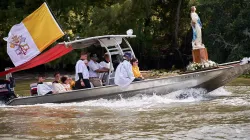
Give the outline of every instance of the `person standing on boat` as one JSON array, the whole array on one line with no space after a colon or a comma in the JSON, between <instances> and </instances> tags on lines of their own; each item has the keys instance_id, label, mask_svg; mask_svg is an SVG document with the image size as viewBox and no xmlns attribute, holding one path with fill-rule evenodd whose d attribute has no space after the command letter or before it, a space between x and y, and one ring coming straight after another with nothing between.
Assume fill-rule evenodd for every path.
<instances>
[{"instance_id":1,"label":"person standing on boat","mask_svg":"<svg viewBox=\"0 0 250 140\"><path fill-rule=\"evenodd\" d=\"M111 65L110 61L110 57L108 53L105 53L103 57L104 59L104 60L100 62L101 67L108 68L106 69L110 69Z\"/></svg>"},{"instance_id":2,"label":"person standing on boat","mask_svg":"<svg viewBox=\"0 0 250 140\"><path fill-rule=\"evenodd\" d=\"M196 12L196 8L197 7L193 6L191 8L191 24L193 32L193 36L192 43L193 49L205 48L204 44L202 44L202 31L201 33L202 24L200 19L197 13Z\"/></svg>"},{"instance_id":3,"label":"person standing on boat","mask_svg":"<svg viewBox=\"0 0 250 140\"><path fill-rule=\"evenodd\" d=\"M50 81L51 84L47 83L44 83L45 79L45 75L43 74L39 74L38 76L37 91L38 95L44 95L56 93L52 90L52 84Z\"/></svg>"},{"instance_id":4,"label":"person standing on boat","mask_svg":"<svg viewBox=\"0 0 250 140\"><path fill-rule=\"evenodd\" d=\"M87 67L85 63L85 60L87 60L87 54L88 56L87 52L81 52L81 55L80 60L77 61L75 68L75 87L76 89L91 88L91 87L89 79L89 72Z\"/></svg>"},{"instance_id":5,"label":"person standing on boat","mask_svg":"<svg viewBox=\"0 0 250 140\"><path fill-rule=\"evenodd\" d=\"M115 78L114 80L116 85L123 87L129 86L128 85L132 82L133 82L135 78L134 75L132 71L132 66L130 62L130 61L132 57L130 53L125 53L124 56L124 61L118 65L118 66L115 73Z\"/></svg>"},{"instance_id":6,"label":"person standing on boat","mask_svg":"<svg viewBox=\"0 0 250 140\"><path fill-rule=\"evenodd\" d=\"M104 56L104 60L100 62L101 67L107 68L109 70L110 68L113 72L113 68L110 61L110 57L108 53L105 53ZM104 73L100 73L99 77L102 81L105 85L107 79L108 73L108 72Z\"/></svg>"},{"instance_id":7,"label":"person standing on boat","mask_svg":"<svg viewBox=\"0 0 250 140\"><path fill-rule=\"evenodd\" d=\"M88 64L89 68L89 75L90 79L89 77L91 83L95 86L93 87L97 87L102 86L102 82L100 78L99 77L99 73L101 73L108 72L109 70L108 68L104 67L103 67L97 62L98 58L96 54L91 54L90 59L91 57L91 59Z\"/></svg>"}]
</instances>

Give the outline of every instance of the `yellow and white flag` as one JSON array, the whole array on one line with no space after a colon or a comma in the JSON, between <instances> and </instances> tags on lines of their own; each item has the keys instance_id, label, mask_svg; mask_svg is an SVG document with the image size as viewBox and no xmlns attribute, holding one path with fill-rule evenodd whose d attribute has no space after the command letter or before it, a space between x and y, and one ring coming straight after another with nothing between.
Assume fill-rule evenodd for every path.
<instances>
[{"instance_id":1,"label":"yellow and white flag","mask_svg":"<svg viewBox=\"0 0 250 140\"><path fill-rule=\"evenodd\" d=\"M19 24L14 25L11 29L8 35L9 36L3 39L8 42L7 43L7 52L15 66L18 66L30 60L36 56L58 39L64 35L64 33L63 32L54 18L48 7L46 3L43 3L40 7L27 17Z\"/></svg>"}]
</instances>

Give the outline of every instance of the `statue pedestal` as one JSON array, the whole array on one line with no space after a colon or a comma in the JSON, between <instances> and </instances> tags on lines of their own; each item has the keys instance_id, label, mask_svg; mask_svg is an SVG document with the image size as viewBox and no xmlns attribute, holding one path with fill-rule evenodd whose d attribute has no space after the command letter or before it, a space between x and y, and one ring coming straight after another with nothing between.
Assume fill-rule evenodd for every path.
<instances>
[{"instance_id":1,"label":"statue pedestal","mask_svg":"<svg viewBox=\"0 0 250 140\"><path fill-rule=\"evenodd\" d=\"M200 63L203 61L207 61L208 60L208 56L207 49L205 48L199 48L201 49L196 49L192 50L193 62Z\"/></svg>"}]
</instances>

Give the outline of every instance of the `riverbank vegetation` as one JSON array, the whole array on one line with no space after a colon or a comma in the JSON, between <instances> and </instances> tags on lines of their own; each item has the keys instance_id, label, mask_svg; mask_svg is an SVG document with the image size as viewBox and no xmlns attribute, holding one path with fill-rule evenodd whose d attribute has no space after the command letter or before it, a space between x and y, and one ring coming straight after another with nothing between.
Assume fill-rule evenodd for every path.
<instances>
[{"instance_id":1,"label":"riverbank vegetation","mask_svg":"<svg viewBox=\"0 0 250 140\"><path fill-rule=\"evenodd\" d=\"M129 40L140 62L140 68L145 70L152 69L170 69L174 68L179 69L186 67L192 59L191 50L192 31L190 25L190 8L193 4L197 6L197 11L203 23L203 41L208 50L209 55L209 59L219 63L227 62L237 60L250 55L250 21L250 2L247 0L222 0L224 1L213 0L123 0L46 0L59 23L67 35L58 41L73 40L79 36L84 38L92 36L110 34L125 34L127 29L133 29L138 38ZM30 14L42 4L45 0L0 0L0 34L1 38L5 37L13 25L21 22L23 18ZM73 67L79 56L79 51L74 51L69 54L59 59L45 65L44 67L54 70L66 69L73 72ZM6 66L13 66L6 52L6 42L0 39L0 57L1 59L0 68L2 72ZM92 48L88 51L94 51Z\"/></svg>"}]
</instances>

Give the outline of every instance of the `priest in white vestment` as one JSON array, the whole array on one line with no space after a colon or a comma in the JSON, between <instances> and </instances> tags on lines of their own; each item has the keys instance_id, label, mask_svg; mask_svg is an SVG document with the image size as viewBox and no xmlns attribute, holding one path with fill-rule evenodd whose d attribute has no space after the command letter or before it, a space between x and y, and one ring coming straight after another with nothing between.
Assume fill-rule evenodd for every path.
<instances>
[{"instance_id":1,"label":"priest in white vestment","mask_svg":"<svg viewBox=\"0 0 250 140\"><path fill-rule=\"evenodd\" d=\"M45 80L45 76L44 75L40 75L38 76L37 91L38 95L42 95L51 94L55 93L52 88L52 83L50 82L44 82Z\"/></svg>"},{"instance_id":2,"label":"priest in white vestment","mask_svg":"<svg viewBox=\"0 0 250 140\"><path fill-rule=\"evenodd\" d=\"M133 73L132 70L132 66L130 62L131 58L132 58L130 53L126 53L124 54L124 58L125 60L121 63L119 64L116 70L115 74L115 78L114 80L116 85L123 87L125 87L129 85L135 78Z\"/></svg>"}]
</instances>

